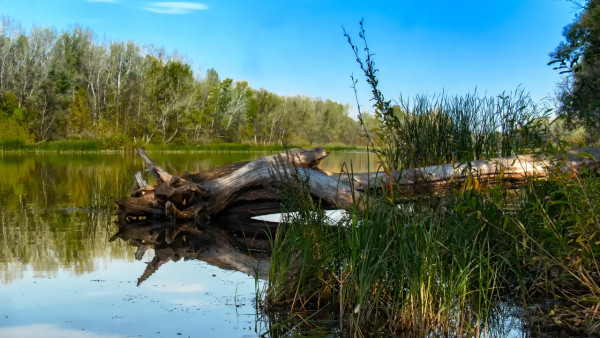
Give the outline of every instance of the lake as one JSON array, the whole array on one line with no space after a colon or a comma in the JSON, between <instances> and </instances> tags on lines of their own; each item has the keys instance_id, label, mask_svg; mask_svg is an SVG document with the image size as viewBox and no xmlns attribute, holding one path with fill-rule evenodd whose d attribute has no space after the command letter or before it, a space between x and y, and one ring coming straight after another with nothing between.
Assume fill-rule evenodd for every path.
<instances>
[{"instance_id":1,"label":"lake","mask_svg":"<svg viewBox=\"0 0 600 338\"><path fill-rule=\"evenodd\" d=\"M0 154L0 320L0 337L161 337L165 336L200 337L254 337L267 330L267 324L256 309L256 289L261 287L262 281L242 272L224 269L201 260L185 259L168 262L138 282L157 253L153 250L146 251L139 261L135 259L136 247L121 239L109 241L117 231L113 214L116 209L111 198L124 197L133 186L133 173L144 168L143 162L134 153L114 154ZM203 171L219 165L256 159L269 153L149 153L155 162L173 174ZM355 172L374 170L373 160L368 161L366 152L337 152L329 155L322 165L325 170L339 172L343 162L351 163Z\"/></svg>"}]
</instances>

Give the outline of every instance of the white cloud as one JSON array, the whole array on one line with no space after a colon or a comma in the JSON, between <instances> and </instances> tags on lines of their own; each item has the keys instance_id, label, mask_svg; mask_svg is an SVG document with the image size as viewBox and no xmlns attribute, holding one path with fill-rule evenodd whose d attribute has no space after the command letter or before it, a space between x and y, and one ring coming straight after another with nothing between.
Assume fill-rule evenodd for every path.
<instances>
[{"instance_id":1,"label":"white cloud","mask_svg":"<svg viewBox=\"0 0 600 338\"><path fill-rule=\"evenodd\" d=\"M88 331L76 330L64 328L60 328L54 325L48 324L33 324L26 326L17 326L4 328L0 328L0 337L15 337L34 338L42 336L48 338L110 338L116 338L121 336L100 334Z\"/></svg>"},{"instance_id":2,"label":"white cloud","mask_svg":"<svg viewBox=\"0 0 600 338\"><path fill-rule=\"evenodd\" d=\"M145 9L152 12L163 14L186 14L196 10L205 10L209 7L201 3L185 2L151 2Z\"/></svg>"}]
</instances>

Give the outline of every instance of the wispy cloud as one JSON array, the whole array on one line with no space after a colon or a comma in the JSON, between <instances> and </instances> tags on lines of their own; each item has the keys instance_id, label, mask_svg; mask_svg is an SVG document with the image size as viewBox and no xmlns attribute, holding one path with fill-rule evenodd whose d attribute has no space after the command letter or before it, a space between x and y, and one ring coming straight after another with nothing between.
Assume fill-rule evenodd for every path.
<instances>
[{"instance_id":1,"label":"wispy cloud","mask_svg":"<svg viewBox=\"0 0 600 338\"><path fill-rule=\"evenodd\" d=\"M186 2L150 2L145 9L152 12L163 14L185 14L190 13L197 10L205 10L209 7L202 3Z\"/></svg>"},{"instance_id":2,"label":"wispy cloud","mask_svg":"<svg viewBox=\"0 0 600 338\"><path fill-rule=\"evenodd\" d=\"M0 336L5 337L36 337L41 335L40 333L47 337L62 337L73 338L77 337L98 338L120 337L120 336L95 333L88 330L84 331L72 329L60 328L54 325L48 324L33 324L31 325L17 326L2 328L0 328Z\"/></svg>"},{"instance_id":3,"label":"wispy cloud","mask_svg":"<svg viewBox=\"0 0 600 338\"><path fill-rule=\"evenodd\" d=\"M168 283L164 284L164 282L158 290L157 288L157 291L164 292L179 293L183 293L198 292L203 291L207 289L205 285L201 284L196 284L184 285L177 283Z\"/></svg>"}]
</instances>

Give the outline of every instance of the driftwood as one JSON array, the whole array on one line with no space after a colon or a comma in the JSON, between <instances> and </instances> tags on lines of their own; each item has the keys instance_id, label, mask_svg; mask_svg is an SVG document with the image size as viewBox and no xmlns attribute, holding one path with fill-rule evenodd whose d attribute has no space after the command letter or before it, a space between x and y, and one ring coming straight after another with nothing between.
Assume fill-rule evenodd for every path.
<instances>
[{"instance_id":1,"label":"driftwood","mask_svg":"<svg viewBox=\"0 0 600 338\"><path fill-rule=\"evenodd\" d=\"M429 190L434 192L443 191L451 187L464 187L466 182L476 182L481 185L491 185L500 182L516 186L531 178L545 178L553 169L576 174L585 166L598 164L595 159L600 158L600 148L575 149L567 152L567 158L560 160L554 157L527 155L410 169L386 174L381 172L348 174L328 173L319 169L318 165L329 153L323 148L295 149L249 162L231 164L200 173L190 174L186 173L180 177L172 175L159 166L141 149L137 151L157 181L157 186L150 186L143 179L141 173L136 173L137 189L129 196L117 201L119 221L126 223L141 223L157 220L171 220L173 225L190 223L197 227L212 224L220 224L223 228L251 236L262 232L266 229L275 230L276 225L255 220L251 217L280 212L280 196L277 188L281 181L295 176L307 179L310 183L310 194L316 199L320 199L325 207L331 209L342 209L360 205L361 193L368 189L378 189L392 182L398 187L406 187L407 193Z\"/></svg>"},{"instance_id":2,"label":"driftwood","mask_svg":"<svg viewBox=\"0 0 600 338\"><path fill-rule=\"evenodd\" d=\"M143 179L141 173L136 173L138 188L129 196L117 201L119 220L129 223L140 222L165 218L202 225L218 223L225 223L228 229L252 235L265 229L265 222L251 219L256 216L280 212L280 199L277 187L281 181L293 176L300 177L310 177L312 195L323 200L327 208L348 208L359 195L346 184L339 184L337 180L318 169L318 164L329 154L323 147L312 149L294 149L277 155L267 156L251 162L237 163L223 166L205 172L192 174L186 173L180 177L172 175L159 166L142 150L138 149L139 154L157 181L157 186L149 186ZM269 224L273 229L277 224Z\"/></svg>"},{"instance_id":3,"label":"driftwood","mask_svg":"<svg viewBox=\"0 0 600 338\"><path fill-rule=\"evenodd\" d=\"M378 188L391 182L400 187L436 190L445 190L452 186L459 186L466 181L476 179L479 185L493 185L501 182L514 186L520 186L529 179L535 178L540 179L545 178L554 170L558 170L575 175L579 174L582 168L592 165L598 167L598 161L600 157L600 147L591 147L590 148L574 149L566 151L566 158L561 159L550 156L530 154L484 160L478 160L467 163L446 164L419 168L411 168L401 171L392 171L390 175L386 175L380 172L368 173L354 173L351 180L356 190L363 191L367 189ZM341 177L341 182L345 184L351 183L348 175ZM335 178L340 174L328 173L328 175Z\"/></svg>"},{"instance_id":4,"label":"driftwood","mask_svg":"<svg viewBox=\"0 0 600 338\"><path fill-rule=\"evenodd\" d=\"M158 183L153 187L145 181L141 172L135 172L137 187L132 194L118 201L117 222L119 230L110 240L122 239L137 247L136 259L141 259L148 248L154 249L155 254L138 281L138 285L148 278L164 264L170 261L197 259L224 269L236 270L264 279L268 274L270 244L265 235L277 231L277 223L257 220L252 217L281 212L281 197L278 187L284 181L296 176L309 182L310 194L326 208L333 209L338 208L361 207L361 195L367 190L379 189L393 183L395 188L405 189L406 194L444 192L450 187L467 188L475 183L482 185L492 185L501 182L510 186L520 186L529 179L546 178L554 169L577 176L585 166L597 168L592 174L600 175L596 159L600 158L600 148L575 149L567 152L566 158L558 159L553 157L528 155L410 169L388 173L329 173L319 170L318 165L329 153L323 148L309 149L296 149L250 162L236 163L193 174L186 173L180 177L172 175L159 166L141 149L137 151Z\"/></svg>"}]
</instances>

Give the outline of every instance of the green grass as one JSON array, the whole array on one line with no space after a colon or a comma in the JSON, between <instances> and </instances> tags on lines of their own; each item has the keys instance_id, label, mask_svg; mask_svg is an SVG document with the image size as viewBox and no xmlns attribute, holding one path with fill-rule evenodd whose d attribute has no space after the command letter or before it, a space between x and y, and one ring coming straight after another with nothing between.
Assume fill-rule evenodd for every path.
<instances>
[{"instance_id":1,"label":"green grass","mask_svg":"<svg viewBox=\"0 0 600 338\"><path fill-rule=\"evenodd\" d=\"M35 150L39 151L56 152L90 152L99 151L103 149L103 145L100 141L92 140L62 140L60 141L46 142L35 145Z\"/></svg>"},{"instance_id":2,"label":"green grass","mask_svg":"<svg viewBox=\"0 0 600 338\"><path fill-rule=\"evenodd\" d=\"M68 140L50 141L33 144L28 144L20 140L8 139L10 140L0 140L0 151L8 151L17 152L21 151L42 152L92 152L122 150L133 150L137 145L150 151L165 152L254 152L258 151L271 152L280 152L287 148L281 145L263 145L228 143L217 143L190 145L180 144L152 144L154 143L134 145L127 142L117 143L113 140ZM364 148L336 144L334 145L324 145L328 151L364 150ZM307 148L317 146L315 145L290 145L286 147L288 148L302 147Z\"/></svg>"},{"instance_id":3,"label":"green grass","mask_svg":"<svg viewBox=\"0 0 600 338\"><path fill-rule=\"evenodd\" d=\"M212 143L210 144L187 145L165 144L149 144L144 146L147 150L154 151L172 151L195 152L195 151L202 152L251 152L258 151L279 152L284 150L287 148L310 148L315 146L313 145L289 145L285 147L281 145L260 145L248 144L226 143ZM348 146L332 145L334 146L325 145L328 151L335 151L358 150L360 148L353 146Z\"/></svg>"},{"instance_id":4,"label":"green grass","mask_svg":"<svg viewBox=\"0 0 600 338\"><path fill-rule=\"evenodd\" d=\"M220 143L216 143L214 144L182 145L172 144L148 144L143 147L150 151L175 151L192 152L196 151L201 152L240 152L263 151L280 151L284 150L284 146L272 145L258 145L242 144Z\"/></svg>"},{"instance_id":5,"label":"green grass","mask_svg":"<svg viewBox=\"0 0 600 338\"><path fill-rule=\"evenodd\" d=\"M44 152L97 152L103 150L104 146L101 141L93 140L66 140L43 142L35 144L27 144L19 140L0 140L0 150L5 151L21 151Z\"/></svg>"},{"instance_id":6,"label":"green grass","mask_svg":"<svg viewBox=\"0 0 600 338\"><path fill-rule=\"evenodd\" d=\"M464 222L464 214L448 208L447 201L433 199L429 202L413 203L401 209L388 200L377 196L366 196L361 208L352 209L348 218L335 225L328 224L319 205L312 202L302 184L295 184L299 188L285 204L292 210L302 210L287 219L289 224L280 228L273 240L270 275L264 291L264 308L267 313L285 308L290 317L303 312L317 312L336 313L340 331L352 335L374 335L429 334L440 335L457 333L472 334L486 330L495 310L494 295L505 265L500 257L489 249L493 238L502 238L492 229L484 227L478 220Z\"/></svg>"},{"instance_id":7,"label":"green grass","mask_svg":"<svg viewBox=\"0 0 600 338\"><path fill-rule=\"evenodd\" d=\"M282 188L285 209L300 212L291 214L272 239L271 271L261 295L263 310L271 321L272 334L304 334L316 328L343 335L368 336L406 335L415 336L460 336L503 335L502 306L510 300L521 305L527 317L531 305L551 299L561 304L563 309L580 313L563 320L562 329L571 334L598 334L600 319L584 312L600 303L599 275L600 233L600 178L589 174L576 178L558 173L546 181L532 180L519 191L502 187L467 189L444 196L419 196L399 205L390 193L366 193L344 220L336 224L328 222L322 209L308 194L309 182L290 177L290 184ZM337 319L337 327L332 331L330 323L319 320L324 315Z\"/></svg>"},{"instance_id":8,"label":"green grass","mask_svg":"<svg viewBox=\"0 0 600 338\"><path fill-rule=\"evenodd\" d=\"M24 141L17 139L0 139L0 151L17 151L26 149L26 145Z\"/></svg>"},{"instance_id":9,"label":"green grass","mask_svg":"<svg viewBox=\"0 0 600 338\"><path fill-rule=\"evenodd\" d=\"M502 157L531 152L541 145L547 131L545 112L539 109L523 89L518 89L511 93L499 95L495 97L478 95L477 93L451 97L441 95L437 97L417 96L412 101L401 98L393 110L390 119L383 123L382 128L388 132L382 136L382 142L393 141L390 145L377 144L378 148L392 153L397 162L395 167L416 167L434 165L441 163L466 162L494 157Z\"/></svg>"},{"instance_id":10,"label":"green grass","mask_svg":"<svg viewBox=\"0 0 600 338\"><path fill-rule=\"evenodd\" d=\"M264 285L261 304L270 330L264 334L283 335L302 335L327 326L318 316L337 318L337 328L326 330L330 334L349 336L501 336L508 334L501 325L507 304L519 304L522 308L522 320L533 333L544 334L553 325L564 335L600 335L600 171L596 166L578 174L558 170L542 180L531 177L521 189L510 189L501 183L489 188L467 183L441 196L426 192L412 196L392 182L376 191L365 191L345 218L335 225L328 222L320 205L309 194L310 180L291 177L280 188L284 209L298 212L290 215L272 238L272 253L269 279ZM554 168L564 168L565 153L555 147L565 142L549 137L546 112L540 110L522 89L495 97L479 97L475 94L461 97L417 97L411 102L401 98L395 106L379 92L376 71L361 22L360 38L364 41L364 48L357 48L346 33L348 40L372 90L377 126L372 131L363 123L370 149L377 154L385 172L402 168L458 162L533 152L543 152L558 159ZM540 305L549 302L555 303L551 308Z\"/></svg>"}]
</instances>

